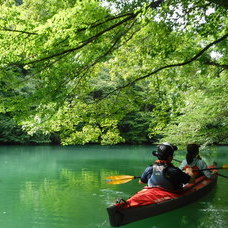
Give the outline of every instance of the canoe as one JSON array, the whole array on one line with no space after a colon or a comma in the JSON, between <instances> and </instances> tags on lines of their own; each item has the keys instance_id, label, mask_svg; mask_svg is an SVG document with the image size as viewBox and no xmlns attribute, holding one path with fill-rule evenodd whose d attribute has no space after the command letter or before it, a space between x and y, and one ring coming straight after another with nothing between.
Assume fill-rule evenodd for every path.
<instances>
[{"instance_id":1,"label":"canoe","mask_svg":"<svg viewBox=\"0 0 228 228\"><path fill-rule=\"evenodd\" d=\"M207 177L203 176L198 177L193 184L188 184L180 191L173 191L173 192L157 187L146 187L125 201L126 200L122 200L115 204L107 208L109 219L111 226L116 227L120 226L125 225L132 222L154 216L179 208L199 199L209 192L213 189L217 182L217 175L212 179L208 179Z\"/></svg>"}]
</instances>

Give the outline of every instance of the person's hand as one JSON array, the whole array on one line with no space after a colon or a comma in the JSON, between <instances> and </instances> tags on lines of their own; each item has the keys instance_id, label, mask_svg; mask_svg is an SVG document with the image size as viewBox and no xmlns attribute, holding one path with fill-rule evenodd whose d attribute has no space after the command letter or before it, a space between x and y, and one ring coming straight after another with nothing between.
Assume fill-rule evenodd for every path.
<instances>
[{"instance_id":1,"label":"person's hand","mask_svg":"<svg viewBox=\"0 0 228 228\"><path fill-rule=\"evenodd\" d=\"M195 177L193 171L191 167L187 167L185 170L186 173L191 177L189 181L189 183L194 183L195 179Z\"/></svg>"},{"instance_id":2,"label":"person's hand","mask_svg":"<svg viewBox=\"0 0 228 228\"><path fill-rule=\"evenodd\" d=\"M185 174L186 173L191 176L193 176L193 174L194 176L193 171L191 167L187 167L185 170Z\"/></svg>"}]
</instances>

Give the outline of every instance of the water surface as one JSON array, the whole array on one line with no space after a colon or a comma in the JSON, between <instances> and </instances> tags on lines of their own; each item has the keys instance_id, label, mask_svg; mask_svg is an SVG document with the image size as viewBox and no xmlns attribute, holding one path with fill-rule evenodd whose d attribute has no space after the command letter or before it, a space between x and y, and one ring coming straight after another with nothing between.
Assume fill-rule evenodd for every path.
<instances>
[{"instance_id":1,"label":"water surface","mask_svg":"<svg viewBox=\"0 0 228 228\"><path fill-rule=\"evenodd\" d=\"M108 185L104 180L106 176L113 175L127 174L132 175L140 175L148 164L152 163L154 159L151 155L151 151L155 148L152 146L73 146L69 147L53 146L0 146L0 182L1 186L0 191L1 202L0 207L0 227L9 228L50 228L54 227L75 228L94 228L99 227L110 228L106 207L112 204L119 198L128 198L143 187L134 180L126 184L118 185ZM187 227L189 228L202 227L228 227L228 189L228 179L219 177L217 188L200 200L195 202L188 206L151 218L143 220L124 226L130 228L136 228L140 227L147 228ZM208 163L215 161L220 165L228 164L228 147L216 147L203 152L202 155ZM184 158L185 152L177 152L175 158L180 160ZM228 170L222 170L221 173L228 176Z\"/></svg>"}]
</instances>

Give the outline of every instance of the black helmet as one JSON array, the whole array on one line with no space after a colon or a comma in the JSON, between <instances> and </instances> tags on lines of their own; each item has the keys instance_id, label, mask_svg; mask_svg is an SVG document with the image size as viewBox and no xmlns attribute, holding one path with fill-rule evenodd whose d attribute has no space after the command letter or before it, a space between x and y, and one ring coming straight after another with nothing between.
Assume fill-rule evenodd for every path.
<instances>
[{"instance_id":1,"label":"black helmet","mask_svg":"<svg viewBox=\"0 0 228 228\"><path fill-rule=\"evenodd\" d=\"M174 151L178 149L177 147L169 143L165 142L166 143L159 144L157 147L157 151L152 152L154 156L156 156L159 158L157 159L164 160L169 159L167 158L171 155L173 155Z\"/></svg>"},{"instance_id":2,"label":"black helmet","mask_svg":"<svg viewBox=\"0 0 228 228\"><path fill-rule=\"evenodd\" d=\"M201 147L197 144L188 144L187 147L187 151L186 158L187 164L191 164L192 163L194 158L197 157L199 158L197 159L200 159L199 152L199 147Z\"/></svg>"},{"instance_id":3,"label":"black helmet","mask_svg":"<svg viewBox=\"0 0 228 228\"><path fill-rule=\"evenodd\" d=\"M192 154L195 155L199 154L199 150L200 146L197 144L188 144L187 147L187 152Z\"/></svg>"}]
</instances>

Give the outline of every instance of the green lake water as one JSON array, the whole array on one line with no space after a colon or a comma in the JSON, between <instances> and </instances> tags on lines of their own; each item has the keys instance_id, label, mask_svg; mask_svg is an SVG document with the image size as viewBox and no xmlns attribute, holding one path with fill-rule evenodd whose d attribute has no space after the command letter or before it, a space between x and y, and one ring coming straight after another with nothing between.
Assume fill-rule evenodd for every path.
<instances>
[{"instance_id":1,"label":"green lake water","mask_svg":"<svg viewBox=\"0 0 228 228\"><path fill-rule=\"evenodd\" d=\"M105 228L110 228L107 212L106 208L115 202L117 198L122 198L126 199L136 192L142 189L143 186L138 184L137 179L123 185L110 185L104 182L106 176L125 174L138 176L142 173L146 166L153 162L155 158L151 155L151 151L155 149L153 146L72 146L68 147L54 146L0 146L0 228L94 228L98 227ZM179 209L157 216L129 224L122 227L131 228L164 228L173 227L178 228L182 227L195 228L212 228L228 227L228 179L219 177L218 184L214 190L200 200ZM220 166L228 163L228 147L223 146L209 149L201 153L202 157L209 163L216 161ZM175 158L181 160L185 155L184 151L180 151L176 153ZM220 173L228 176L228 170L221 170Z\"/></svg>"}]
</instances>

